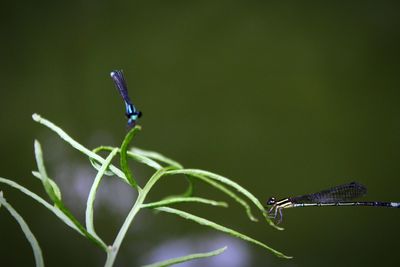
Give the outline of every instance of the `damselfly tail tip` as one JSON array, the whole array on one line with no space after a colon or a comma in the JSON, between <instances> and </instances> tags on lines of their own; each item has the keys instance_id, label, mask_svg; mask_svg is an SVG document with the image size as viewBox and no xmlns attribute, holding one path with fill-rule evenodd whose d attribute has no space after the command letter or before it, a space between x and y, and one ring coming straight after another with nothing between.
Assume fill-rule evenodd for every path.
<instances>
[{"instance_id":1,"label":"damselfly tail tip","mask_svg":"<svg viewBox=\"0 0 400 267\"><path fill-rule=\"evenodd\" d=\"M118 70L114 70L110 72L111 79L112 78L113 78L119 74L117 73L121 72Z\"/></svg>"}]
</instances>

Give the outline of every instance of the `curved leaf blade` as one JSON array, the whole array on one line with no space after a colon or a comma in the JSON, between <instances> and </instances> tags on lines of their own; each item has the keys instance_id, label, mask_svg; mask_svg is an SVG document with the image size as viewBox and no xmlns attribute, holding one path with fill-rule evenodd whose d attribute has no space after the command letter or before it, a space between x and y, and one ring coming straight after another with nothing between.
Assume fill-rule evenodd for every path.
<instances>
[{"instance_id":1,"label":"curved leaf blade","mask_svg":"<svg viewBox=\"0 0 400 267\"><path fill-rule=\"evenodd\" d=\"M160 201L143 204L140 206L143 208L154 208L158 207L171 205L181 203L193 202L196 203L207 204L212 206L227 207L229 206L226 202L216 201L198 197L171 197L173 198L168 198Z\"/></svg>"},{"instance_id":2,"label":"curved leaf blade","mask_svg":"<svg viewBox=\"0 0 400 267\"><path fill-rule=\"evenodd\" d=\"M25 236L30 244L32 248L35 260L36 266L40 267L44 267L44 262L42 252L37 240L31 231L29 227L25 221L19 213L13 208L11 204L9 204L3 196L2 191L0 191L0 204L2 204L10 213L18 223L20 226Z\"/></svg>"},{"instance_id":3,"label":"curved leaf blade","mask_svg":"<svg viewBox=\"0 0 400 267\"><path fill-rule=\"evenodd\" d=\"M225 247L209 252L192 254L180 257L170 259L143 266L144 267L164 267L193 260L197 259L206 258L219 255L220 254L224 252L227 248L226 245Z\"/></svg>"},{"instance_id":4,"label":"curved leaf blade","mask_svg":"<svg viewBox=\"0 0 400 267\"><path fill-rule=\"evenodd\" d=\"M42 205L52 212L65 223L73 229L82 234L82 233L70 219L62 212L57 208L54 206L50 204L45 200L36 194L15 182L11 180L4 178L0 177L0 183L3 183L8 185L18 190L35 200Z\"/></svg>"},{"instance_id":5,"label":"curved leaf blade","mask_svg":"<svg viewBox=\"0 0 400 267\"><path fill-rule=\"evenodd\" d=\"M94 212L94 203L98 187L99 187L102 178L104 174L112 160L115 156L118 151L118 148L114 148L112 151L108 156L100 169L97 174L90 190L90 192L87 201L85 217L86 221L86 228L88 232L97 238L100 239L100 237L96 234L94 226L93 216Z\"/></svg>"},{"instance_id":6,"label":"curved leaf blade","mask_svg":"<svg viewBox=\"0 0 400 267\"><path fill-rule=\"evenodd\" d=\"M131 186L137 188L138 186L137 182L134 177L133 174L128 165L127 158L127 154L128 146L132 140L133 138L141 128L141 127L137 125L127 133L124 139L120 149L120 166L129 182Z\"/></svg>"},{"instance_id":7,"label":"curved leaf blade","mask_svg":"<svg viewBox=\"0 0 400 267\"><path fill-rule=\"evenodd\" d=\"M54 192L59 199L63 199L62 198L61 192L58 186L52 179L48 178L48 181L51 185L54 191ZM36 171L32 171L32 175L37 178L41 180L42 181L43 181L42 177L40 173Z\"/></svg>"},{"instance_id":8,"label":"curved leaf blade","mask_svg":"<svg viewBox=\"0 0 400 267\"><path fill-rule=\"evenodd\" d=\"M273 227L279 230L283 230L283 228L279 227L268 217L264 207L258 199L252 194L247 190L241 186L237 183L227 178L217 174L210 172L202 170L194 169L182 169L180 170L172 170L167 172L166 174L184 174L189 175L195 177L206 177L217 181L227 185L235 189L242 194L248 198L260 211L264 217L267 222Z\"/></svg>"},{"instance_id":9,"label":"curved leaf blade","mask_svg":"<svg viewBox=\"0 0 400 267\"><path fill-rule=\"evenodd\" d=\"M252 213L250 206L249 206L245 200L244 200L231 190L229 189L225 186L214 180L209 178L202 175L198 175L196 176L191 176L193 177L201 180L206 183L207 183L226 194L240 204L245 210L247 215L251 221L253 221L257 222L258 220ZM177 173L171 173L174 171L171 171L167 173L166 174L172 175ZM185 171L185 169L182 170Z\"/></svg>"},{"instance_id":10,"label":"curved leaf blade","mask_svg":"<svg viewBox=\"0 0 400 267\"><path fill-rule=\"evenodd\" d=\"M38 114L34 113L32 116L33 120L47 127L51 130L58 134L61 138L62 139L68 143L74 148L91 158L92 158L101 163L104 163L105 159L85 147L79 143L75 140L59 127L53 123L42 117ZM108 166L112 172L126 182L128 182L127 178L126 178L124 173L119 169L113 165Z\"/></svg>"},{"instance_id":11,"label":"curved leaf blade","mask_svg":"<svg viewBox=\"0 0 400 267\"><path fill-rule=\"evenodd\" d=\"M153 151L145 150L134 147L129 150L133 153L139 155L158 161L166 164L169 166L170 166L174 167L178 169L182 169L183 167L181 164L157 152Z\"/></svg>"},{"instance_id":12,"label":"curved leaf blade","mask_svg":"<svg viewBox=\"0 0 400 267\"><path fill-rule=\"evenodd\" d=\"M238 232L229 228L223 226L216 223L195 215L176 209L168 207L159 207L154 209L177 215L185 219L193 221L201 225L207 226L214 229L225 233L233 236L262 247L268 250L274 254L279 257L289 259L293 257L288 256L278 251L259 241Z\"/></svg>"},{"instance_id":13,"label":"curved leaf blade","mask_svg":"<svg viewBox=\"0 0 400 267\"><path fill-rule=\"evenodd\" d=\"M60 192L60 191L57 185L55 190L52 186L56 184L55 183L51 183L46 171L44 164L43 155L40 143L36 140L35 139L34 144L35 156L37 164L41 179L42 182L46 192L50 198L54 203L56 203L61 200L61 193L57 194L56 192Z\"/></svg>"}]
</instances>

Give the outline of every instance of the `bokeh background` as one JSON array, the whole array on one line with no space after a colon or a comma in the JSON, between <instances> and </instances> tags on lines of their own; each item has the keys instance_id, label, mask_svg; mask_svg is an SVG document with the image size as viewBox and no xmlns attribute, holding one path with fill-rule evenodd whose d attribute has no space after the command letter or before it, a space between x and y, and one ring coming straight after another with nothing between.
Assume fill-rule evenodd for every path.
<instances>
[{"instance_id":1,"label":"bokeh background","mask_svg":"<svg viewBox=\"0 0 400 267\"><path fill-rule=\"evenodd\" d=\"M9 1L2 4L0 20L1 134L0 145L2 149L0 175L17 181L44 196L41 184L29 173L35 169L33 141L36 137L42 144L49 174L59 183L68 206L82 221L87 192L95 174L86 158L59 139L55 134L32 121L31 114L36 112L56 123L90 149L100 145L119 145L126 132L123 104L109 77L112 69L124 69L133 101L144 114L141 123L143 130L134 141L138 147L158 151L175 159L185 166L213 171L233 179L264 201L270 196L283 197L311 192L355 180L368 186L368 200L400 201L400 145L399 66L400 28L399 5L397 1L297 2L237 1ZM217 191L200 184L196 195L230 202L229 210L188 204L180 207L248 234L295 258L291 260L279 259L260 248L170 215L145 212L138 217L121 249L116 266L135 266L174 256L207 251L228 245L228 251L218 257L192 262L185 266L391 266L398 264L400 210L365 208L312 208L287 210L284 214L284 231L277 231L262 223L250 223L241 207ZM106 256L89 242L67 227L41 206L8 186L0 185L5 197L24 217L39 240L47 266L102 266ZM110 244L136 194L116 179L105 179L97 202L96 225L98 231ZM30 247L16 223L5 210L0 209L0 257L2 266L33 266L34 262ZM183 191L186 185L182 177L164 180L151 195L152 200ZM142 186L151 173L148 169L132 164Z\"/></svg>"}]
</instances>

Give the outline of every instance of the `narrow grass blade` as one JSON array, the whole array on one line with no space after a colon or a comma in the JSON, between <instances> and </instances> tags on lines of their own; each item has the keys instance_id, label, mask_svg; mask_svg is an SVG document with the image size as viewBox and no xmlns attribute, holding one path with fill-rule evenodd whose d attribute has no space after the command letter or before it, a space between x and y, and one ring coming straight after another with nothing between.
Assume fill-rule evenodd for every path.
<instances>
[{"instance_id":1,"label":"narrow grass blade","mask_svg":"<svg viewBox=\"0 0 400 267\"><path fill-rule=\"evenodd\" d=\"M35 139L35 154L38 167L41 178L42 178L43 184L47 193L58 209L68 217L79 230L82 233L91 241L106 251L107 247L106 245L102 240L96 236L91 235L80 223L70 211L65 206L61 199L57 197L55 193L53 188L52 188L44 166L41 147L39 142Z\"/></svg>"},{"instance_id":2,"label":"narrow grass blade","mask_svg":"<svg viewBox=\"0 0 400 267\"><path fill-rule=\"evenodd\" d=\"M170 266L176 264L193 260L197 259L206 258L219 255L220 254L224 252L227 248L228 247L224 247L210 252L192 254L181 257L174 258L167 260L158 262L148 265L142 266L145 267L163 267Z\"/></svg>"},{"instance_id":3,"label":"narrow grass blade","mask_svg":"<svg viewBox=\"0 0 400 267\"><path fill-rule=\"evenodd\" d=\"M115 147L110 147L112 146L107 147L102 146L92 149L92 153L93 152L97 154L102 151L107 151L111 152ZM98 171L99 171L102 165L94 159L90 157L89 156L89 160L93 167ZM104 175L111 176L117 175L108 168L104 173ZM118 150L119 152L119 147Z\"/></svg>"},{"instance_id":4,"label":"narrow grass blade","mask_svg":"<svg viewBox=\"0 0 400 267\"><path fill-rule=\"evenodd\" d=\"M62 129L46 119L35 113L32 116L33 120L47 127L59 135L62 139L68 143L74 148L86 155L90 158L92 158L101 163L103 163L105 159L85 147L76 141L71 137L64 131ZM108 166L112 172L116 175L121 178L126 182L128 182L127 178L126 178L124 173L119 169L113 165Z\"/></svg>"},{"instance_id":5,"label":"narrow grass blade","mask_svg":"<svg viewBox=\"0 0 400 267\"><path fill-rule=\"evenodd\" d=\"M203 177L209 178L215 180L219 182L227 185L235 189L242 194L248 198L260 211L264 217L267 222L273 227L279 230L283 230L283 228L276 226L274 223L267 215L265 208L257 198L247 190L235 182L225 177L207 171L195 169L184 169L180 170L172 170L167 172L166 174L185 174L191 176L200 178Z\"/></svg>"},{"instance_id":6,"label":"narrow grass blade","mask_svg":"<svg viewBox=\"0 0 400 267\"><path fill-rule=\"evenodd\" d=\"M1 204L6 208L19 224L21 228L32 248L35 260L36 266L40 267L44 267L44 262L42 252L40 247L35 237L29 228L26 222L25 221L19 214L6 200L3 196L3 194L0 190L0 204ZM2 242L6 242L6 240L2 240Z\"/></svg>"},{"instance_id":7,"label":"narrow grass blade","mask_svg":"<svg viewBox=\"0 0 400 267\"><path fill-rule=\"evenodd\" d=\"M63 199L62 198L61 192L58 186L52 179L48 178L48 181L51 185L54 191L54 192L59 199ZM35 171L32 171L32 175L37 178L41 180L42 182L43 180L39 172Z\"/></svg>"},{"instance_id":8,"label":"narrow grass blade","mask_svg":"<svg viewBox=\"0 0 400 267\"><path fill-rule=\"evenodd\" d=\"M118 151L118 148L114 148L108 156L98 172L96 176L92 186L87 200L86 213L85 220L86 218L86 227L88 232L99 239L100 239L96 233L95 231L93 218L94 208L94 203L97 191L98 188L101 180L106 170Z\"/></svg>"},{"instance_id":9,"label":"narrow grass blade","mask_svg":"<svg viewBox=\"0 0 400 267\"><path fill-rule=\"evenodd\" d=\"M199 176L195 177L197 178L221 191L233 199L242 206L245 210L247 215L251 221L257 222L258 220L252 213L250 206L243 198L239 197L236 193L229 189L225 186L216 181L211 179L204 176Z\"/></svg>"},{"instance_id":10,"label":"narrow grass blade","mask_svg":"<svg viewBox=\"0 0 400 267\"><path fill-rule=\"evenodd\" d=\"M73 229L83 235L83 234L68 217L57 208L54 206L50 204L45 200L36 194L32 192L24 187L13 181L5 178L0 177L0 183L3 183L8 185L14 188L19 190L23 193L35 200L42 205L52 212L65 223Z\"/></svg>"},{"instance_id":11,"label":"narrow grass blade","mask_svg":"<svg viewBox=\"0 0 400 267\"><path fill-rule=\"evenodd\" d=\"M173 198L168 198L160 201L144 204L142 204L141 208L154 208L163 206L167 206L180 203L191 202L205 204L212 205L210 206L228 207L228 204L225 202L220 202L203 198L195 197L171 197Z\"/></svg>"},{"instance_id":12,"label":"narrow grass blade","mask_svg":"<svg viewBox=\"0 0 400 267\"><path fill-rule=\"evenodd\" d=\"M183 169L183 166L179 163L157 152L135 148L136 147L130 149L130 151L138 155L141 155L148 158L164 163L168 166L170 166L174 168L175 169ZM185 197L191 197L193 194L194 187L193 180L189 177L185 177L187 180L189 185L185 192L184 192L178 196Z\"/></svg>"},{"instance_id":13,"label":"narrow grass blade","mask_svg":"<svg viewBox=\"0 0 400 267\"><path fill-rule=\"evenodd\" d=\"M288 259L293 258L284 254L274 249L259 241L238 232L229 228L220 225L216 223L189 213L176 209L168 207L160 207L155 209L157 210L177 215L181 217L195 222L201 225L207 226L214 229L225 233L233 236L262 247L268 250L277 256Z\"/></svg>"},{"instance_id":14,"label":"narrow grass blade","mask_svg":"<svg viewBox=\"0 0 400 267\"><path fill-rule=\"evenodd\" d=\"M134 177L133 174L128 165L127 158L127 154L128 146L132 140L133 138L141 128L141 127L137 125L129 131L125 137L121 146L120 151L120 166L128 180L132 187L137 188L138 186L137 182Z\"/></svg>"},{"instance_id":15,"label":"narrow grass blade","mask_svg":"<svg viewBox=\"0 0 400 267\"><path fill-rule=\"evenodd\" d=\"M127 153L128 157L138 162L146 165L156 170L158 170L162 168L162 166L155 161L142 155L136 154L130 151L127 151Z\"/></svg>"},{"instance_id":16,"label":"narrow grass blade","mask_svg":"<svg viewBox=\"0 0 400 267\"><path fill-rule=\"evenodd\" d=\"M255 222L259 220L252 214L250 206L249 206L245 200L244 200L231 190L226 187L218 182L214 180L201 175L197 175L199 176L195 176L195 178L199 179L206 183L207 183L226 194L236 201L237 202L242 206L243 206L249 219ZM171 172L166 173L171 175Z\"/></svg>"},{"instance_id":17,"label":"narrow grass blade","mask_svg":"<svg viewBox=\"0 0 400 267\"><path fill-rule=\"evenodd\" d=\"M141 155L148 158L167 164L169 166L170 166L174 167L178 169L182 169L183 167L182 165L175 161L157 152L145 150L134 147L135 148L131 148L130 151L136 154Z\"/></svg>"},{"instance_id":18,"label":"narrow grass blade","mask_svg":"<svg viewBox=\"0 0 400 267\"><path fill-rule=\"evenodd\" d=\"M60 195L61 197L61 193L57 195L56 191L60 192L60 191L57 185L57 189L54 189L53 186L56 183L51 183L44 166L43 156L41 147L40 143L36 140L34 141L35 155L35 156L38 168L42 182L46 192L52 201L55 203L61 200Z\"/></svg>"},{"instance_id":19,"label":"narrow grass blade","mask_svg":"<svg viewBox=\"0 0 400 267\"><path fill-rule=\"evenodd\" d=\"M103 242L105 241L101 240L98 236L95 236L88 232L80 223L69 210L65 207L63 202L60 201L54 204L70 219L84 236L93 243L105 251L107 251L107 245Z\"/></svg>"},{"instance_id":20,"label":"narrow grass blade","mask_svg":"<svg viewBox=\"0 0 400 267\"><path fill-rule=\"evenodd\" d=\"M132 151L127 151L127 156L135 161L146 165L153 169L158 170L162 168L162 166L155 161L151 159L141 155L130 152ZM97 153L101 151L110 151L110 152L116 147L106 146L101 146L94 149L93 150L94 153ZM90 160L93 166L98 170L100 166L94 159L90 158ZM104 173L107 175L115 175L114 173L107 170L108 171ZM118 147L118 152L120 152L120 150Z\"/></svg>"}]
</instances>

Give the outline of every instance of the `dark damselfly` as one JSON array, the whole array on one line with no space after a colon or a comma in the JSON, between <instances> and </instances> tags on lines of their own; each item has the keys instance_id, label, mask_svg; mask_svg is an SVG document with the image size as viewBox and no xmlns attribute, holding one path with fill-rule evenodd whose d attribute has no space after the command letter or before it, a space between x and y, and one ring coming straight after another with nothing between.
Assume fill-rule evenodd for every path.
<instances>
[{"instance_id":1,"label":"dark damselfly","mask_svg":"<svg viewBox=\"0 0 400 267\"><path fill-rule=\"evenodd\" d=\"M286 198L277 201L273 196L267 201L267 205L271 206L268 212L269 216L275 219L279 224L282 220L282 210L288 208L318 206L368 206L379 207L400 208L400 202L387 202L365 201L349 201L358 198L366 194L368 189L362 184L355 182L351 182L351 183L340 185L315 193Z\"/></svg>"},{"instance_id":2,"label":"dark damselfly","mask_svg":"<svg viewBox=\"0 0 400 267\"><path fill-rule=\"evenodd\" d=\"M127 85L122 71L120 70L115 70L110 73L111 77L113 80L115 85L123 99L125 104L125 114L128 119L128 128L131 128L135 126L137 122L137 120L141 117L142 113L136 109L136 108L132 103L128 95Z\"/></svg>"}]
</instances>

